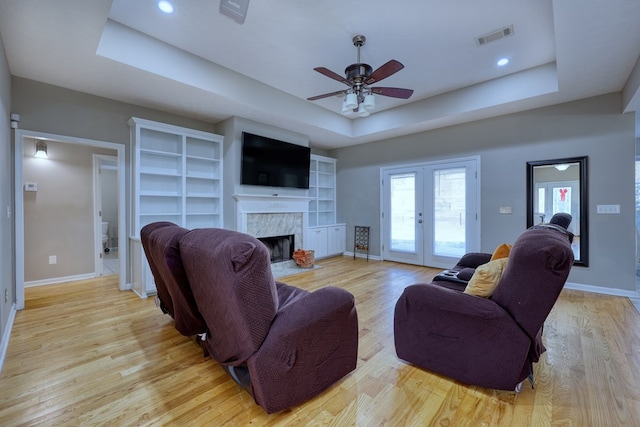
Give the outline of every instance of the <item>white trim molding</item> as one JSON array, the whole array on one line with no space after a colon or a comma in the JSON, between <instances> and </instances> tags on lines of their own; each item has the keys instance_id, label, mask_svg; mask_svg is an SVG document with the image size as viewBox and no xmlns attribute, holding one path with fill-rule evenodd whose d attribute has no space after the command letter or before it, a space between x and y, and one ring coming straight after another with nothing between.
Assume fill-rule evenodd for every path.
<instances>
[{"instance_id":1,"label":"white trim molding","mask_svg":"<svg viewBox=\"0 0 640 427\"><path fill-rule=\"evenodd\" d=\"M10 311L5 328L2 335L2 340L0 343L0 374L3 368L6 355L8 348L13 325L16 313L16 305L12 304Z\"/></svg>"},{"instance_id":2,"label":"white trim molding","mask_svg":"<svg viewBox=\"0 0 640 427\"><path fill-rule=\"evenodd\" d=\"M624 290L600 286L587 285L578 283L566 282L564 288L567 289L608 295L632 298L640 298L640 293L633 291Z\"/></svg>"},{"instance_id":3,"label":"white trim molding","mask_svg":"<svg viewBox=\"0 0 640 427\"><path fill-rule=\"evenodd\" d=\"M70 276L51 278L26 282L24 284L24 288L31 287L42 286L46 285L57 284L67 282L83 280L92 279L97 277L95 273L89 273L85 274L75 275Z\"/></svg>"}]
</instances>

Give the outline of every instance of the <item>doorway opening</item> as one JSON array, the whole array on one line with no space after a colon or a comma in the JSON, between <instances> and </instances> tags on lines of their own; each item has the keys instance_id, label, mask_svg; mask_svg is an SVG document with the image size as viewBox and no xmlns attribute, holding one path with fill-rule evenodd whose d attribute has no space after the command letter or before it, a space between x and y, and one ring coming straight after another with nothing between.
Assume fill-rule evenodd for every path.
<instances>
[{"instance_id":1,"label":"doorway opening","mask_svg":"<svg viewBox=\"0 0 640 427\"><path fill-rule=\"evenodd\" d=\"M104 275L119 274L119 246L118 231L119 227L118 216L118 178L117 157L98 154L93 154L94 182L94 230L96 247L95 252L95 269L97 275Z\"/></svg>"},{"instance_id":2,"label":"doorway opening","mask_svg":"<svg viewBox=\"0 0 640 427\"><path fill-rule=\"evenodd\" d=\"M25 218L25 197L27 193L23 187L25 180L25 159L32 159L29 150L36 140L44 141L52 147L56 145L63 146L68 149L72 144L79 148L92 150L98 153L115 154L118 178L117 187L117 224L122 225L117 228L117 241L126 243L125 210L125 185L124 181L125 161L125 146L120 144L18 129L14 133L15 157L14 161L15 171L15 229L16 251L15 255L16 287L16 306L18 310L24 309L25 261L27 246L32 250L39 247L31 243L38 238L32 239L34 235L26 236L25 224L29 224L28 232L38 231L39 235L55 241L60 245L54 250L49 249L45 256L40 254L34 265L48 269L48 273L41 273L40 278L28 280L30 285L47 284L75 280L98 276L97 270L91 267L68 275L64 272L66 262L76 262L72 256L67 256L65 250L80 241L88 240L90 244L89 254L89 264L93 266L93 258L95 237L102 229L96 230L93 214L94 206L89 206L89 219L84 226L78 224L68 232L52 239L55 223L35 230L30 225L43 226L42 218L49 216L39 216L41 221ZM69 199L78 201L83 197L88 197L92 204L95 182L92 186L91 169L91 156L89 156L88 171L88 178L83 191L88 191L89 195L81 196L77 187L69 189L49 188L49 192L70 190L72 195ZM120 273L119 278L119 290L126 290L126 264L127 250L126 245L119 245L118 269ZM54 175L51 170L56 164L45 159L37 159L45 161L40 165L44 170L38 179L42 184L47 184ZM57 172L72 173L80 166L75 165L61 169ZM43 200L45 192L30 196L34 202ZM61 206L62 210L73 211L73 207ZM49 148L49 157L54 160L53 151ZM32 240L26 242L26 237Z\"/></svg>"}]
</instances>

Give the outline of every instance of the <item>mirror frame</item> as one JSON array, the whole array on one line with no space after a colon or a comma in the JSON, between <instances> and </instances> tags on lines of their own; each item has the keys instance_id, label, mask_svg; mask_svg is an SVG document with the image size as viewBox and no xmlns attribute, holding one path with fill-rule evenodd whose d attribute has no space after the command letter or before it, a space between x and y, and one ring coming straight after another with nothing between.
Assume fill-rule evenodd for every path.
<instances>
[{"instance_id":1,"label":"mirror frame","mask_svg":"<svg viewBox=\"0 0 640 427\"><path fill-rule=\"evenodd\" d=\"M579 171L580 222L579 226L580 234L580 259L574 260L574 265L588 267L589 250L588 207L588 175L587 170L588 156L577 157L527 162L527 217L526 219L528 228L534 225L534 210L533 206L534 202L534 184L533 177L535 166L547 166L568 163L578 163Z\"/></svg>"}]
</instances>

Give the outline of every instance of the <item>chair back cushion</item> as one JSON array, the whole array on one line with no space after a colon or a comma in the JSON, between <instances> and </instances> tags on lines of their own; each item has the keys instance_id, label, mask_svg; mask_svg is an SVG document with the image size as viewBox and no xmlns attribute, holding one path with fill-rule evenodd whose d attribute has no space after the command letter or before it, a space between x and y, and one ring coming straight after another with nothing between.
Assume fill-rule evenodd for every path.
<instances>
[{"instance_id":1,"label":"chair back cushion","mask_svg":"<svg viewBox=\"0 0 640 427\"><path fill-rule=\"evenodd\" d=\"M181 255L198 307L208 325L207 347L212 357L218 362L231 365L241 365L261 346L269 330L278 308L278 299L275 282L271 272L269 252L265 245L249 235L229 230L208 228L193 230L183 236L180 242Z\"/></svg>"},{"instance_id":2,"label":"chair back cushion","mask_svg":"<svg viewBox=\"0 0 640 427\"><path fill-rule=\"evenodd\" d=\"M493 300L507 310L514 319L533 341L536 336L562 290L574 261L574 256L567 236L559 231L548 228L538 228L525 231L515 242L510 252L509 259L501 279L492 297Z\"/></svg>"},{"instance_id":3,"label":"chair back cushion","mask_svg":"<svg viewBox=\"0 0 640 427\"><path fill-rule=\"evenodd\" d=\"M185 272L180 254L179 243L180 238L190 231L171 223L157 223L156 227L147 226L141 230L141 239L156 283L156 287L161 304L174 319L176 329L185 336L189 336L206 332L206 324L196 305L194 296Z\"/></svg>"},{"instance_id":4,"label":"chair back cushion","mask_svg":"<svg viewBox=\"0 0 640 427\"><path fill-rule=\"evenodd\" d=\"M169 293L168 292L164 279L160 274L155 261L152 255L152 250L150 246L149 237L152 232L160 228L171 226L175 226L175 224L170 222L163 221L161 222L155 222L144 226L140 231L140 235L142 246L156 285L157 295L162 311L169 314L172 318L174 317L173 302Z\"/></svg>"}]
</instances>

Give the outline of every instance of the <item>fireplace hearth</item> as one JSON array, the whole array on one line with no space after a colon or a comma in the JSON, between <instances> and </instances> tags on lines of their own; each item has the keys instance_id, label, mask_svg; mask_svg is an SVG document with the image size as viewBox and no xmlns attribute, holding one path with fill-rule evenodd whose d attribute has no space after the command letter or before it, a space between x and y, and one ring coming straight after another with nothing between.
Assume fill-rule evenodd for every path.
<instances>
[{"instance_id":1,"label":"fireplace hearth","mask_svg":"<svg viewBox=\"0 0 640 427\"><path fill-rule=\"evenodd\" d=\"M264 237L257 238L268 248L270 255L270 260L272 264L291 260L293 255L294 249L295 238L293 234L280 236Z\"/></svg>"}]
</instances>

